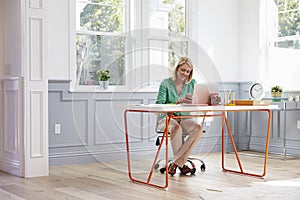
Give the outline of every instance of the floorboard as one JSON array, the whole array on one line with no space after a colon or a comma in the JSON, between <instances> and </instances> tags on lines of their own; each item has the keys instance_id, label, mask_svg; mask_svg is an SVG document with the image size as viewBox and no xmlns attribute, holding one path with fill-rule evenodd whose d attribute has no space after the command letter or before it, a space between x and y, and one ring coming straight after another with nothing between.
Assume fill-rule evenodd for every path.
<instances>
[{"instance_id":1,"label":"floorboard","mask_svg":"<svg viewBox=\"0 0 300 200\"><path fill-rule=\"evenodd\" d=\"M128 177L127 172L127 162L123 161L102 163L92 163L76 165L54 166L50 167L50 175L46 177L28 178L20 178L0 171L0 200L46 200L50 199L61 200L67 199L76 200L97 200L120 199L124 200L139 199L143 200L164 199L188 199L186 200L205 199L254 199L258 200L263 199L300 199L300 159L288 159L284 160L282 156L278 155L270 155L267 168L267 175L263 178L257 178L221 171L221 153L210 153L203 158L206 164L206 171L202 172L200 169L200 163L196 162L197 168L196 174L192 176L183 176L178 172L173 177L169 177L169 186L167 190L155 188L131 182ZM243 165L248 170L252 172L261 170L263 160L260 154L253 152L246 152L241 158ZM147 170L151 167L151 160L147 159L135 160L133 176L144 177L146 178L148 174ZM237 167L233 153L228 153L226 156L226 166L231 167ZM153 182L159 183L163 183L164 179L164 175L157 170L153 173Z\"/></svg>"}]
</instances>

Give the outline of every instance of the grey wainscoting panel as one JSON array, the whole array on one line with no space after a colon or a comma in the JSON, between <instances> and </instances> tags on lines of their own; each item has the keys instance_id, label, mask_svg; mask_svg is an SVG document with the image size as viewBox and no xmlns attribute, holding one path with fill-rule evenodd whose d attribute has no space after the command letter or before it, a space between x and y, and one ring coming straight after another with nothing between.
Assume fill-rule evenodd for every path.
<instances>
[{"instance_id":1,"label":"grey wainscoting panel","mask_svg":"<svg viewBox=\"0 0 300 200\"><path fill-rule=\"evenodd\" d=\"M79 146L86 145L88 141L88 120L87 116L89 114L87 109L88 105L87 99L83 100L78 100L62 99L63 92L53 91L49 91L49 99L52 99L49 102L49 115L54 117L49 118L49 148L55 148L69 146ZM55 124L59 124L61 128L60 133L56 134L55 131ZM53 101L54 99L59 101Z\"/></svg>"},{"instance_id":2,"label":"grey wainscoting panel","mask_svg":"<svg viewBox=\"0 0 300 200\"><path fill-rule=\"evenodd\" d=\"M99 145L117 143L124 143L125 139L124 134L124 123L123 114L124 110L122 109L120 105L126 105L128 102L128 100L104 100L96 99L94 103L95 103L94 121L94 131L93 133L94 145ZM135 116L128 118L128 124L129 122L132 126L132 122L140 127L144 127L145 122L143 120L142 114L139 113ZM136 141L141 141L142 135L145 133L137 129L131 132L137 133L134 138L133 136L133 141L138 142ZM143 102L141 98L140 100L130 101L135 104L140 104Z\"/></svg>"},{"instance_id":3,"label":"grey wainscoting panel","mask_svg":"<svg viewBox=\"0 0 300 200\"><path fill-rule=\"evenodd\" d=\"M251 123L250 136L251 134L250 143L250 149L258 149L261 151L263 151L265 147L266 141L265 143L267 131L267 125L268 119L267 112L253 112L252 111L250 121L251 119Z\"/></svg>"},{"instance_id":4,"label":"grey wainscoting panel","mask_svg":"<svg viewBox=\"0 0 300 200\"><path fill-rule=\"evenodd\" d=\"M300 157L300 129L298 128L297 127L297 121L300 121L300 110L298 109L294 110L292 110L286 111L286 133L285 137L286 141L285 143L286 151L287 155L291 155L289 154L295 155L299 155Z\"/></svg>"},{"instance_id":5,"label":"grey wainscoting panel","mask_svg":"<svg viewBox=\"0 0 300 200\"><path fill-rule=\"evenodd\" d=\"M299 140L300 138L300 129L297 129L297 121L299 121L300 119L300 110L290 110L292 111L287 111L286 116L286 131L288 134L286 135L286 139L289 140Z\"/></svg>"}]
</instances>

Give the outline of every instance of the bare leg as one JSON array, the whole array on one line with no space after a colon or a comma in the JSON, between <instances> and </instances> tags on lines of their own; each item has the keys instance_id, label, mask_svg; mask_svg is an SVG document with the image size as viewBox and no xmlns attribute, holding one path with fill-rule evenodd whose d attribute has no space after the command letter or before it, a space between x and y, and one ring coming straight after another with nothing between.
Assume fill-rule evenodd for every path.
<instances>
[{"instance_id":1,"label":"bare leg","mask_svg":"<svg viewBox=\"0 0 300 200\"><path fill-rule=\"evenodd\" d=\"M174 163L180 167L184 167L182 166L186 163L187 159L194 147L196 145L200 138L203 132L202 131L202 126L192 119L185 119L180 122L180 126L181 126L184 133L188 135L186 141L185 141L177 152L173 152L175 157L174 162Z\"/></svg>"},{"instance_id":2,"label":"bare leg","mask_svg":"<svg viewBox=\"0 0 300 200\"><path fill-rule=\"evenodd\" d=\"M171 118L169 125L169 130L168 130L170 133L171 144L173 152L174 157L178 152L182 145L182 129L178 122L176 120L172 119ZM166 121L165 118L162 119L158 121L157 129L159 130L163 130L165 129L165 125Z\"/></svg>"}]
</instances>

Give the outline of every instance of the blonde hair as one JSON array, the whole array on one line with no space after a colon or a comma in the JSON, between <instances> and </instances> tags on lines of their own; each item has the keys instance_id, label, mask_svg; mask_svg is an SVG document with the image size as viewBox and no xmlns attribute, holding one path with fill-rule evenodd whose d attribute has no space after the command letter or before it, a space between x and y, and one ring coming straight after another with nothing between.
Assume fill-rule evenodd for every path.
<instances>
[{"instance_id":1,"label":"blonde hair","mask_svg":"<svg viewBox=\"0 0 300 200\"><path fill-rule=\"evenodd\" d=\"M173 72L172 80L173 79L175 81L177 77L177 71L180 66L184 64L187 64L191 69L191 71L187 80L186 79L186 83L190 83L192 79L193 75L193 64L190 58L186 57L183 57L179 58L177 65L175 65Z\"/></svg>"}]
</instances>

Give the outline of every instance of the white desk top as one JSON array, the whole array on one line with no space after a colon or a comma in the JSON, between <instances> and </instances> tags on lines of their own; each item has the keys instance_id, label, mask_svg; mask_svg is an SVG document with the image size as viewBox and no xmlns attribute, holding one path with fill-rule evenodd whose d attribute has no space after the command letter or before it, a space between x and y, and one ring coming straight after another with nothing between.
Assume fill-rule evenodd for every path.
<instances>
[{"instance_id":1,"label":"white desk top","mask_svg":"<svg viewBox=\"0 0 300 200\"><path fill-rule=\"evenodd\" d=\"M142 111L163 112L195 112L199 111L204 112L215 111L219 112L226 111L253 111L258 110L256 111L263 110L275 110L279 109L278 105L260 106L229 106L219 105L215 106L199 105L183 104L185 105L179 104L136 104L132 105L129 105L125 107L126 110L137 111Z\"/></svg>"}]
</instances>

